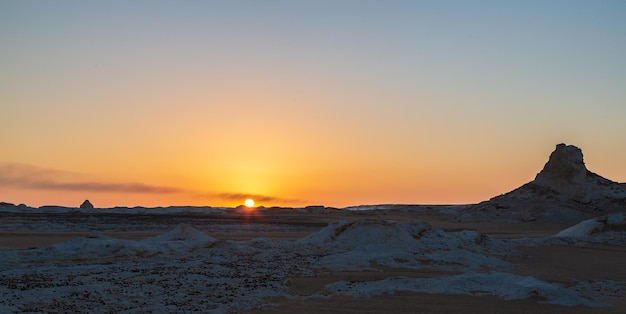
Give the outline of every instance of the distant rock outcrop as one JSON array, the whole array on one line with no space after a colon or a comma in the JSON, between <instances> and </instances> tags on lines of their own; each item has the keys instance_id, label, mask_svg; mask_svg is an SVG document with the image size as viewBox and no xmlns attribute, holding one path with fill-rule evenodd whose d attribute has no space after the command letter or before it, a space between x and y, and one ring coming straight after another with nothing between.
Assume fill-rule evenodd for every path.
<instances>
[{"instance_id":1,"label":"distant rock outcrop","mask_svg":"<svg viewBox=\"0 0 626 314\"><path fill-rule=\"evenodd\" d=\"M80 206L81 209L93 209L94 207L89 200L85 200Z\"/></svg>"},{"instance_id":2,"label":"distant rock outcrop","mask_svg":"<svg viewBox=\"0 0 626 314\"><path fill-rule=\"evenodd\" d=\"M577 147L572 145L558 144L555 151L551 155L548 161L541 172L537 174L535 180L531 182L541 187L555 191L559 198L564 200L571 199L583 203L588 203L595 200L606 198L622 198L626 197L626 191L623 185L604 178L588 170L584 163L582 151Z\"/></svg>"},{"instance_id":3,"label":"distant rock outcrop","mask_svg":"<svg viewBox=\"0 0 626 314\"><path fill-rule=\"evenodd\" d=\"M604 178L588 170L585 165L581 149L572 145L558 144L542 170L536 176L534 180L510 192L500 195L489 200L469 207L456 218L460 220L527 221L537 221L557 223L576 223L589 218L605 214L626 210L626 184L615 182Z\"/></svg>"},{"instance_id":4,"label":"distant rock outcrop","mask_svg":"<svg viewBox=\"0 0 626 314\"><path fill-rule=\"evenodd\" d=\"M0 207L15 207L15 204L6 202L0 202Z\"/></svg>"}]
</instances>

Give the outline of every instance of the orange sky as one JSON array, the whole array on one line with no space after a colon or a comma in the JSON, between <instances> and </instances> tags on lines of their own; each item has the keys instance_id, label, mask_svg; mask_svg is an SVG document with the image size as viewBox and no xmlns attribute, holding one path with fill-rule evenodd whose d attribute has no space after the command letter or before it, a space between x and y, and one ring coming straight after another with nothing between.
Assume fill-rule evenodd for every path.
<instances>
[{"instance_id":1,"label":"orange sky","mask_svg":"<svg viewBox=\"0 0 626 314\"><path fill-rule=\"evenodd\" d=\"M96 207L192 205L236 206L252 195L259 205L301 206L315 204L334 206L389 203L474 203L501 194L533 179L558 142L580 146L589 169L615 181L626 181L626 123L626 59L626 5L620 2L574 3L568 1L505 3L480 1L469 6L460 1L446 6L436 1L404 2L333 2L293 3L287 0L264 3L134 1L97 3L53 2L0 2L0 39L5 47L0 53L0 144L0 201L38 206L48 204L75 206L89 198Z\"/></svg>"}]
</instances>

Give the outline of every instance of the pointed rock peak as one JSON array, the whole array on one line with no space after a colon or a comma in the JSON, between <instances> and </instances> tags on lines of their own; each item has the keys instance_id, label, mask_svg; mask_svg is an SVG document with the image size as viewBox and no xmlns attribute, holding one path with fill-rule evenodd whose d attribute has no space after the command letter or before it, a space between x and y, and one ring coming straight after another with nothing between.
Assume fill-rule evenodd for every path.
<instances>
[{"instance_id":1,"label":"pointed rock peak","mask_svg":"<svg viewBox=\"0 0 626 314\"><path fill-rule=\"evenodd\" d=\"M85 200L80 206L81 209L93 209L94 207L89 200Z\"/></svg>"},{"instance_id":2,"label":"pointed rock peak","mask_svg":"<svg viewBox=\"0 0 626 314\"><path fill-rule=\"evenodd\" d=\"M576 181L584 178L588 171L584 163L582 150L575 146L561 143L557 145L555 150L551 154L548 161L541 172L536 177L535 181L540 181L537 183L541 183L545 181L551 181L557 179L569 181Z\"/></svg>"}]
</instances>

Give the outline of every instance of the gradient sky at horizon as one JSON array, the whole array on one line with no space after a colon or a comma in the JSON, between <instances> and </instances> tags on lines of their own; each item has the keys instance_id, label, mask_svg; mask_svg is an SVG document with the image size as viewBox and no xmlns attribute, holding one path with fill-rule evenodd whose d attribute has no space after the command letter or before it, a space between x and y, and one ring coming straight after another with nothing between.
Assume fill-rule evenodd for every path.
<instances>
[{"instance_id":1,"label":"gradient sky at horizon","mask_svg":"<svg viewBox=\"0 0 626 314\"><path fill-rule=\"evenodd\" d=\"M0 1L0 144L0 200L37 206L48 204L76 206L88 198L96 206L239 205L250 195L261 205L298 206L312 204L335 206L389 203L474 203L501 194L533 179L557 144L563 142L582 148L589 169L614 181L626 182L626 1L545 1Z\"/></svg>"}]
</instances>

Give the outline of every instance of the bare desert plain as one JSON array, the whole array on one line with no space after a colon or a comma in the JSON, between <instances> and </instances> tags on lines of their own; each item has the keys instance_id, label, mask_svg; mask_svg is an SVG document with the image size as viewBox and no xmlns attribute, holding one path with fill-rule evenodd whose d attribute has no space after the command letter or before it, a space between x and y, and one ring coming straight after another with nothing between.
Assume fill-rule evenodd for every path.
<instances>
[{"instance_id":1,"label":"bare desert plain","mask_svg":"<svg viewBox=\"0 0 626 314\"><path fill-rule=\"evenodd\" d=\"M97 209L85 210L62 208L21 209L8 207L1 213L0 252L0 311L10 313L73 313L77 312L170 313L206 312L225 313L383 313L622 313L626 311L626 251L623 231L565 237L555 236L572 225L535 222L460 222L457 214L468 206L382 205L343 209L320 207L294 208L169 208L170 213L159 213L157 209Z\"/></svg>"}]
</instances>

